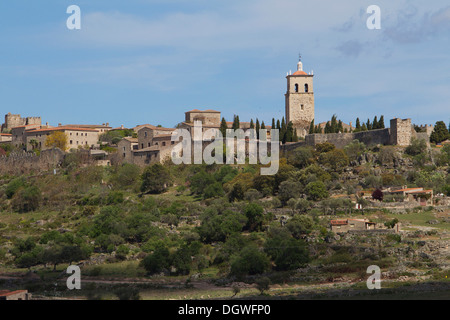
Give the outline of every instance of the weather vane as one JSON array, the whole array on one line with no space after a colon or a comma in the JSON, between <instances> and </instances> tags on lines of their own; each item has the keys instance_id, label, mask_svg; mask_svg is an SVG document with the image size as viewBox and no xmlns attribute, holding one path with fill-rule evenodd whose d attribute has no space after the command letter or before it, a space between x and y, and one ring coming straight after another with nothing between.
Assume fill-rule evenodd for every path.
<instances>
[{"instance_id":1,"label":"weather vane","mask_svg":"<svg viewBox=\"0 0 450 320\"><path fill-rule=\"evenodd\" d=\"M299 60L301 63L301 53L299 53Z\"/></svg>"}]
</instances>

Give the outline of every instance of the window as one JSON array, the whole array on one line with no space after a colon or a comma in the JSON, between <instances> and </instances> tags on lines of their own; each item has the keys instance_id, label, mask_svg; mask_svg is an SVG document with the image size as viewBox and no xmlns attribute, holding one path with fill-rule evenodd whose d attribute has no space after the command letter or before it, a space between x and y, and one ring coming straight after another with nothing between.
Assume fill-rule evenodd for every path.
<instances>
[{"instance_id":1,"label":"window","mask_svg":"<svg viewBox=\"0 0 450 320\"><path fill-rule=\"evenodd\" d=\"M148 144L148 147L152 146L151 145L150 141Z\"/></svg>"},{"instance_id":2,"label":"window","mask_svg":"<svg viewBox=\"0 0 450 320\"><path fill-rule=\"evenodd\" d=\"M147 131L144 132L144 137L147 137Z\"/></svg>"},{"instance_id":3,"label":"window","mask_svg":"<svg viewBox=\"0 0 450 320\"><path fill-rule=\"evenodd\" d=\"M300 105L302 112L304 109L304 105L302 103L301 106Z\"/></svg>"},{"instance_id":4,"label":"window","mask_svg":"<svg viewBox=\"0 0 450 320\"><path fill-rule=\"evenodd\" d=\"M73 144L73 142L74 141L70 140L70 144Z\"/></svg>"},{"instance_id":5,"label":"window","mask_svg":"<svg viewBox=\"0 0 450 320\"><path fill-rule=\"evenodd\" d=\"M299 92L299 85L297 84L295 84L295 92Z\"/></svg>"},{"instance_id":6,"label":"window","mask_svg":"<svg viewBox=\"0 0 450 320\"><path fill-rule=\"evenodd\" d=\"M162 146L166 146L166 142L162 142Z\"/></svg>"},{"instance_id":7,"label":"window","mask_svg":"<svg viewBox=\"0 0 450 320\"><path fill-rule=\"evenodd\" d=\"M305 84L304 89L305 87L305 93L308 93L309 92L309 88L308 84Z\"/></svg>"}]
</instances>

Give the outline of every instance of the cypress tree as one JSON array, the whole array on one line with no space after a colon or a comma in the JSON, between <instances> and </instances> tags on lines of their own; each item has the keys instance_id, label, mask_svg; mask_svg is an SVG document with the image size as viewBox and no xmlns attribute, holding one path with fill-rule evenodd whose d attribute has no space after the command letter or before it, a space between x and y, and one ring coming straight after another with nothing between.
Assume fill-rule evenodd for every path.
<instances>
[{"instance_id":1,"label":"cypress tree","mask_svg":"<svg viewBox=\"0 0 450 320\"><path fill-rule=\"evenodd\" d=\"M344 132L343 126L343 122L340 120L339 119L338 126L338 134L339 132L342 133Z\"/></svg>"},{"instance_id":2,"label":"cypress tree","mask_svg":"<svg viewBox=\"0 0 450 320\"><path fill-rule=\"evenodd\" d=\"M372 124L370 123L370 119L368 119L366 125L366 129L370 131L371 129L372 131Z\"/></svg>"},{"instance_id":3,"label":"cypress tree","mask_svg":"<svg viewBox=\"0 0 450 320\"><path fill-rule=\"evenodd\" d=\"M225 137L226 135L226 131L228 128L225 118L223 117L221 122L220 129L219 129L223 136Z\"/></svg>"},{"instance_id":4,"label":"cypress tree","mask_svg":"<svg viewBox=\"0 0 450 320\"><path fill-rule=\"evenodd\" d=\"M254 129L255 128L254 124L253 119L251 119L250 124L250 129Z\"/></svg>"},{"instance_id":5,"label":"cypress tree","mask_svg":"<svg viewBox=\"0 0 450 320\"><path fill-rule=\"evenodd\" d=\"M259 135L260 125L258 118L256 118L256 125L255 130L256 128L256 133L257 139L259 139Z\"/></svg>"},{"instance_id":6,"label":"cypress tree","mask_svg":"<svg viewBox=\"0 0 450 320\"><path fill-rule=\"evenodd\" d=\"M272 122L271 129L276 129L275 123L275 119L273 118L272 117Z\"/></svg>"},{"instance_id":7,"label":"cypress tree","mask_svg":"<svg viewBox=\"0 0 450 320\"><path fill-rule=\"evenodd\" d=\"M315 132L314 119L313 119L310 124L309 133L310 134L314 134Z\"/></svg>"},{"instance_id":8,"label":"cypress tree","mask_svg":"<svg viewBox=\"0 0 450 320\"><path fill-rule=\"evenodd\" d=\"M338 126L337 119L336 115L333 115L331 119L330 130L331 131L327 133L337 133L338 131Z\"/></svg>"},{"instance_id":9,"label":"cypress tree","mask_svg":"<svg viewBox=\"0 0 450 320\"><path fill-rule=\"evenodd\" d=\"M373 130L378 129L379 129L378 121L377 116L375 116L373 121L372 128Z\"/></svg>"},{"instance_id":10,"label":"cypress tree","mask_svg":"<svg viewBox=\"0 0 450 320\"><path fill-rule=\"evenodd\" d=\"M287 129L287 126L285 122L285 118L283 117L282 117L280 133L280 140L284 142L283 143L285 142L285 137Z\"/></svg>"},{"instance_id":11,"label":"cypress tree","mask_svg":"<svg viewBox=\"0 0 450 320\"><path fill-rule=\"evenodd\" d=\"M378 128L380 129L384 129L385 127L384 121L384 117L385 116L381 115L379 120L378 123Z\"/></svg>"},{"instance_id":12,"label":"cypress tree","mask_svg":"<svg viewBox=\"0 0 450 320\"><path fill-rule=\"evenodd\" d=\"M294 130L293 142L298 142L299 140L297 133L297 131L295 127Z\"/></svg>"},{"instance_id":13,"label":"cypress tree","mask_svg":"<svg viewBox=\"0 0 450 320\"><path fill-rule=\"evenodd\" d=\"M361 126L359 117L358 119L357 117L356 122L355 132L361 131Z\"/></svg>"}]
</instances>

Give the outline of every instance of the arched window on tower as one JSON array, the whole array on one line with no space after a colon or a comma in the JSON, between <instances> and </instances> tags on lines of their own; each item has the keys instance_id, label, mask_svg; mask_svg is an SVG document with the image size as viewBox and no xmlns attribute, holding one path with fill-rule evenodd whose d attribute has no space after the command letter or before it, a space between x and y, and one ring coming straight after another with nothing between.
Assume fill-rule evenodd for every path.
<instances>
[{"instance_id":1,"label":"arched window on tower","mask_svg":"<svg viewBox=\"0 0 450 320\"><path fill-rule=\"evenodd\" d=\"M305 84L304 89L305 87L305 91L306 93L309 92L309 88L308 84Z\"/></svg>"},{"instance_id":2,"label":"arched window on tower","mask_svg":"<svg viewBox=\"0 0 450 320\"><path fill-rule=\"evenodd\" d=\"M297 84L295 84L295 92L299 92L299 85Z\"/></svg>"}]
</instances>

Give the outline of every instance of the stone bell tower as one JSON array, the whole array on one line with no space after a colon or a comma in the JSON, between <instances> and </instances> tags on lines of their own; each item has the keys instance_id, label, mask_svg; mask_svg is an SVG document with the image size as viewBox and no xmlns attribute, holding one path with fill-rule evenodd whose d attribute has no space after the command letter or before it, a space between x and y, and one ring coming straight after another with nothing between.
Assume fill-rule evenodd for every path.
<instances>
[{"instance_id":1,"label":"stone bell tower","mask_svg":"<svg viewBox=\"0 0 450 320\"><path fill-rule=\"evenodd\" d=\"M297 67L297 71L293 73L289 72L287 75L287 91L285 95L285 101L286 123L292 122L297 131L297 135L300 137L304 137L308 133L311 121L315 119L314 106L313 75L312 71L310 74L303 71L303 64L300 57Z\"/></svg>"}]
</instances>

